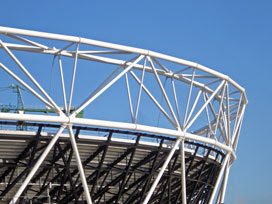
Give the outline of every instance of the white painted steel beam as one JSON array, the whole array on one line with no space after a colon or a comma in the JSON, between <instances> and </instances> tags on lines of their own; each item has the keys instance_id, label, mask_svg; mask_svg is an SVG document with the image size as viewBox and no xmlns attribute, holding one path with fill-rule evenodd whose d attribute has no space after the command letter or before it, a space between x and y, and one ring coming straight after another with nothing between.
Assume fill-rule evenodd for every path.
<instances>
[{"instance_id":1,"label":"white painted steel beam","mask_svg":"<svg viewBox=\"0 0 272 204\"><path fill-rule=\"evenodd\" d=\"M190 87L188 95L187 100L185 111L183 122L183 129L185 129L186 122L187 118L188 108L189 108L190 100L191 95L193 86L195 73L195 69L193 69L192 79L191 80Z\"/></svg>"},{"instance_id":2,"label":"white painted steel beam","mask_svg":"<svg viewBox=\"0 0 272 204\"><path fill-rule=\"evenodd\" d=\"M36 52L44 54L50 54L55 55L56 53L59 55L69 57L74 57L74 54L73 54L69 52L60 50L52 49L45 50L40 48L26 45L19 45L17 44L3 43L10 49L25 51L32 52ZM78 57L80 59L95 61L101 62L102 63L106 63L119 65L123 66L126 62L126 61L115 59L104 57L92 55L83 54L79 54ZM182 75L179 75L175 73L164 72L163 70L157 70L158 74L168 77L175 78L173 79L179 80L186 83L191 83L190 79L186 77L182 77ZM205 84L195 81L194 80L193 85L206 91L210 93L214 92ZM136 64L134 66L135 69L142 69L142 65ZM153 72L151 67L146 67L146 72ZM246 96L245 98L245 93L246 92L242 93L244 97L243 101L247 104ZM130 63L126 64L130 66ZM191 69L191 66L190 68L187 69ZM219 79L222 80L224 79Z\"/></svg>"},{"instance_id":3,"label":"white painted steel beam","mask_svg":"<svg viewBox=\"0 0 272 204\"><path fill-rule=\"evenodd\" d=\"M225 168L224 176L222 184L222 188L220 194L220 203L224 203L226 190L227 186L228 179L229 175L230 165L229 167L229 162L228 162Z\"/></svg>"},{"instance_id":4,"label":"white painted steel beam","mask_svg":"<svg viewBox=\"0 0 272 204\"><path fill-rule=\"evenodd\" d=\"M186 185L186 170L185 159L184 142L184 138L181 139L180 147L181 163L181 179L182 183L181 181L182 198L182 204L187 204L187 200Z\"/></svg>"},{"instance_id":5,"label":"white painted steel beam","mask_svg":"<svg viewBox=\"0 0 272 204\"><path fill-rule=\"evenodd\" d=\"M71 84L70 93L69 102L67 114L70 114L70 112L72 104L72 100L74 87L75 78L77 66L78 53L79 45L77 42L75 57L74 62L73 72Z\"/></svg>"},{"instance_id":6,"label":"white painted steel beam","mask_svg":"<svg viewBox=\"0 0 272 204\"><path fill-rule=\"evenodd\" d=\"M180 111L179 107L178 103L179 105L176 92L175 84L173 79L172 77L171 81L173 93L175 101L175 106L177 114L178 120L178 121L181 127L181 122Z\"/></svg>"},{"instance_id":7,"label":"white painted steel beam","mask_svg":"<svg viewBox=\"0 0 272 204\"><path fill-rule=\"evenodd\" d=\"M135 112L134 123L136 123L138 115L139 108L140 104L141 95L143 87L144 73L145 75L146 60L147 60L145 56L143 67L141 79L138 93L137 103Z\"/></svg>"},{"instance_id":8,"label":"white painted steel beam","mask_svg":"<svg viewBox=\"0 0 272 204\"><path fill-rule=\"evenodd\" d=\"M55 109L56 109L58 114L60 115L64 114L63 113L60 109L51 98L47 93L35 79L28 71L23 65L9 49L9 48L5 46L1 40L0 39L0 44L8 54L19 67L33 83L43 94L51 104L54 108Z\"/></svg>"},{"instance_id":9,"label":"white painted steel beam","mask_svg":"<svg viewBox=\"0 0 272 204\"><path fill-rule=\"evenodd\" d=\"M84 171L80 157L78 149L75 138L71 125L68 125L68 129L70 137L70 139L72 146L76 159L77 165L80 175L81 180L85 195L86 199L88 204L92 204L92 202L89 191L87 182Z\"/></svg>"},{"instance_id":10,"label":"white painted steel beam","mask_svg":"<svg viewBox=\"0 0 272 204\"><path fill-rule=\"evenodd\" d=\"M186 186L184 140L193 141L206 145L210 145L226 154L225 158L209 202L213 201L223 174L225 172L221 187L219 201L224 201L229 169L227 165L236 159L235 151L238 141L247 100L244 88L239 85L227 76L197 63L162 54L148 50L136 48L78 37L41 32L10 28L0 26L0 33L14 40L18 40L18 44L2 42L0 34L0 45L30 80L33 84L29 85L23 80L0 62L0 67L6 72L30 91L35 96L59 115L43 115L8 113L0 112L0 120L7 120L52 123L60 124L61 127L44 152L14 197L12 202L16 202L19 197L64 129L67 124L70 136L87 202L92 203L74 135L72 129L73 125L91 126L129 130L171 136L177 139L144 201L147 204L173 155L180 143L181 167L182 202L186 204ZM10 50L17 50L57 56L59 61L60 78L65 114L38 82ZM128 123L99 120L92 118L76 118L77 114L82 111L122 77L125 79L128 99L132 121ZM119 66L98 87L94 87L93 91L85 101L71 114L72 101L76 77L78 60L85 60ZM164 128L137 124L139 113L142 91L146 93L153 103L151 105L157 108L174 127ZM66 97L65 82L67 79L63 73L61 57L68 57L74 59L72 79L68 81L71 85L68 103ZM157 101L155 97L157 93L146 87L150 81L144 82L146 74L153 74L159 86L156 91L164 97L170 116L164 109L163 102ZM205 108L208 124L193 133L185 132L189 128L193 126L201 115ZM181 102L177 91L178 83L187 84L188 90L187 98L182 98ZM134 113L132 98L135 90L127 74L130 73L133 79L138 83L136 108ZM59 49L46 45L46 39L51 40L63 41L67 45ZM172 87L170 91L161 84L161 76L171 79ZM141 78L137 77L133 70L141 70ZM81 44L84 48L90 46L92 50L78 50ZM72 51L66 50L76 43L76 50ZM173 64L178 71L173 72L168 68ZM135 58L125 61L126 57L131 55ZM202 93L204 97L203 101L198 99ZM27 37L36 37L35 42ZM44 40L42 44L38 42L39 38ZM150 107L140 107L142 111ZM27 45L19 44L20 42L27 43ZM146 67L146 60L150 62ZM183 115L183 123L180 122ZM34 90L39 89L39 93ZM171 103L175 103L174 108ZM194 115L192 114L199 108Z\"/></svg>"},{"instance_id":11,"label":"white painted steel beam","mask_svg":"<svg viewBox=\"0 0 272 204\"><path fill-rule=\"evenodd\" d=\"M35 96L40 100L46 105L51 108L54 109L54 106L46 100L39 94L26 83L19 77L11 71L11 70L1 63L0 62L0 67L7 73L21 84Z\"/></svg>"},{"instance_id":12,"label":"white painted steel beam","mask_svg":"<svg viewBox=\"0 0 272 204\"><path fill-rule=\"evenodd\" d=\"M174 62L180 64L192 67L194 67L200 70L216 76L225 80L232 84L234 86L244 94L244 98L245 96L244 88L243 88L227 76L211 69L207 67L197 64L199 63L192 62L174 57L159 53L148 50L136 48L109 43L79 37L64 35L48 33L28 30L27 30L5 27L0 26L0 33L7 34L11 34L28 36L42 38L58 40L78 43L90 45L112 49L128 52L135 53L142 55L146 55L152 57Z\"/></svg>"},{"instance_id":13,"label":"white painted steel beam","mask_svg":"<svg viewBox=\"0 0 272 204\"><path fill-rule=\"evenodd\" d=\"M236 155L232 148L214 139L202 137L203 136L196 135L186 132L186 133L180 130L174 130L163 128L149 126L131 123L127 123L110 121L100 120L82 118L78 118L72 117L74 118L65 117L41 115L24 114L6 113L0 113L0 119L5 120L14 120L38 122L61 123L69 123L75 125L81 125L92 126L103 127L123 129L127 130L140 131L151 133L166 135L170 136L179 137L180 135L184 135L185 139L201 142L214 146L231 153L234 160L236 159Z\"/></svg>"},{"instance_id":14,"label":"white painted steel beam","mask_svg":"<svg viewBox=\"0 0 272 204\"><path fill-rule=\"evenodd\" d=\"M135 119L134 118L134 114L132 102L131 95L130 87L127 73L126 72L125 76L127 91L129 104L131 117L131 118L132 123Z\"/></svg>"},{"instance_id":15,"label":"white painted steel beam","mask_svg":"<svg viewBox=\"0 0 272 204\"><path fill-rule=\"evenodd\" d=\"M172 117L173 117L176 124L176 128L179 129L180 127L179 123L175 114L173 110L172 105L171 105L165 90L158 75L153 63L150 57L149 56L147 57L152 68L156 78L161 90L170 111L172 115Z\"/></svg>"},{"instance_id":16,"label":"white painted steel beam","mask_svg":"<svg viewBox=\"0 0 272 204\"><path fill-rule=\"evenodd\" d=\"M225 156L224 161L221 168L218 176L211 196L208 204L212 204L217 191L218 191L218 187L220 183L222 176L225 170L227 164L228 164L230 156L230 153L229 153Z\"/></svg>"},{"instance_id":17,"label":"white painted steel beam","mask_svg":"<svg viewBox=\"0 0 272 204\"><path fill-rule=\"evenodd\" d=\"M67 104L66 94L65 83L63 74L62 63L60 56L58 56L59 65L60 73L62 88L63 97L64 109L67 115L68 115L68 111Z\"/></svg>"},{"instance_id":18,"label":"white painted steel beam","mask_svg":"<svg viewBox=\"0 0 272 204\"><path fill-rule=\"evenodd\" d=\"M160 171L152 185L146 197L143 202L143 204L147 204L149 201L152 195L164 172L169 163L175 152L180 142L180 139L178 138L173 146L166 159Z\"/></svg>"},{"instance_id":19,"label":"white painted steel beam","mask_svg":"<svg viewBox=\"0 0 272 204\"><path fill-rule=\"evenodd\" d=\"M224 82L223 80L221 83L214 92L205 103L196 114L192 120L185 126L186 129L190 128L190 127L196 119L201 113L208 104L214 97L222 86L223 86Z\"/></svg>"},{"instance_id":20,"label":"white painted steel beam","mask_svg":"<svg viewBox=\"0 0 272 204\"><path fill-rule=\"evenodd\" d=\"M7 36L23 42L33 45L39 47L43 49L50 49L48 47L39 43L37 43L27 39L13 35L9 34L7 34Z\"/></svg>"},{"instance_id":21,"label":"white painted steel beam","mask_svg":"<svg viewBox=\"0 0 272 204\"><path fill-rule=\"evenodd\" d=\"M196 105L202 92L201 88L198 92L198 93L191 108L191 110L185 122L184 128L188 123L188 121L189 121L191 117L193 112L194 112Z\"/></svg>"},{"instance_id":22,"label":"white painted steel beam","mask_svg":"<svg viewBox=\"0 0 272 204\"><path fill-rule=\"evenodd\" d=\"M175 129L176 127L176 123L174 121L173 122L171 118L163 108L161 105L150 92L145 86L138 78L133 71L130 71L130 73L136 81L136 82L142 86L142 88L146 93L149 97L159 109L164 115L173 126Z\"/></svg>"},{"instance_id":23,"label":"white painted steel beam","mask_svg":"<svg viewBox=\"0 0 272 204\"><path fill-rule=\"evenodd\" d=\"M37 162L36 162L34 166L31 170L22 184L15 194L10 202L10 204L15 204L32 178L42 163L52 148L53 147L60 136L65 127L66 126L61 126L57 133L55 135L51 140L42 154L39 158Z\"/></svg>"},{"instance_id":24,"label":"white painted steel beam","mask_svg":"<svg viewBox=\"0 0 272 204\"><path fill-rule=\"evenodd\" d=\"M135 61L124 70L110 82L100 90L94 95L92 97L92 95L81 104L79 108L78 108L73 112L71 116L74 117L79 113L87 106L91 103L99 96L105 91L119 79L125 74L137 63L145 56L141 55L135 60Z\"/></svg>"}]
</instances>

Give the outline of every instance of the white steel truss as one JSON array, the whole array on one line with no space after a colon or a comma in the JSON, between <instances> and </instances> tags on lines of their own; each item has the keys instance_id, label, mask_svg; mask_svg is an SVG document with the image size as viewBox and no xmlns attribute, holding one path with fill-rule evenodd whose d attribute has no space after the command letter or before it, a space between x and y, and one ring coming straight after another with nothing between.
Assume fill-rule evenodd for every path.
<instances>
[{"instance_id":1,"label":"white steel truss","mask_svg":"<svg viewBox=\"0 0 272 204\"><path fill-rule=\"evenodd\" d=\"M72 128L73 125L93 126L140 131L171 136L177 138L175 143L152 186L143 203L147 204L164 171L177 148L179 148L182 160L182 186L186 184L185 173L184 140L192 141L209 145L221 151L226 155L209 203L213 203L216 192L218 192L217 201L224 202L225 193L230 166L236 158L236 151L239 135L247 101L245 90L229 77L197 63L147 50L114 44L78 37L40 32L4 27L0 27L0 52L0 67L6 73L32 93L37 99L55 113L50 115L40 114L30 114L6 113L0 112L0 120L47 122L61 124L60 128L19 189L10 203L15 203L35 173L62 132L67 128L76 158L87 202L92 203ZM125 79L125 86L127 90L127 97L118 99L127 101L129 107L128 112L132 121L108 121L90 117L78 118L78 114L83 111L120 81L121 78ZM58 61L61 89L63 104L58 104L42 86L40 82L32 75L27 65L23 65L23 53L35 53L56 56ZM74 86L81 81L77 76L81 61L85 61L112 65L116 66L112 73L98 86L94 88L92 93L82 90L88 97L81 100L81 104L74 108L72 99L76 98ZM165 121L170 122L168 127L143 124L139 113L155 107L160 112ZM64 74L65 65L63 63L63 58L72 58L73 62L72 77L67 79ZM14 65L7 64L5 59L11 59L22 72L24 76L18 74L13 70ZM186 202L186 187L182 187L182 204ZM145 95L152 102L147 105L141 104ZM66 83L70 84L68 102L67 97ZM163 84L163 79L169 79L170 86ZM153 77L153 85L146 77ZM60 43L67 43L59 47ZM161 96L161 101L157 96Z\"/></svg>"}]
</instances>

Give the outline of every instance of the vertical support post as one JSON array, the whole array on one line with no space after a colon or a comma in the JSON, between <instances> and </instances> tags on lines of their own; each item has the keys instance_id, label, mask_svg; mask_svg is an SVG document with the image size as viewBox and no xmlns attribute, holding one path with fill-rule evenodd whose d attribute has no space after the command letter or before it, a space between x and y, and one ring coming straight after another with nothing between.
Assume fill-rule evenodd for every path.
<instances>
[{"instance_id":1,"label":"vertical support post","mask_svg":"<svg viewBox=\"0 0 272 204\"><path fill-rule=\"evenodd\" d=\"M217 194L217 198L215 204L220 204L219 200L221 199L222 185L223 184L221 184L218 195Z\"/></svg>"},{"instance_id":2,"label":"vertical support post","mask_svg":"<svg viewBox=\"0 0 272 204\"><path fill-rule=\"evenodd\" d=\"M60 56L58 56L59 66L61 79L62 87L63 96L64 106L65 111L67 115L69 115L68 113L67 102L66 95L65 84L64 79L62 66L62 62Z\"/></svg>"},{"instance_id":3,"label":"vertical support post","mask_svg":"<svg viewBox=\"0 0 272 204\"><path fill-rule=\"evenodd\" d=\"M78 51L79 47L79 43L77 43L75 57L74 64L73 73L71 85L70 92L69 103L68 107L67 114L70 114L70 112L72 104L73 91L74 87L75 76L77 67Z\"/></svg>"},{"instance_id":4,"label":"vertical support post","mask_svg":"<svg viewBox=\"0 0 272 204\"><path fill-rule=\"evenodd\" d=\"M182 184L181 182L182 194L182 204L187 204L186 186L186 172L185 161L184 144L184 137L183 139L182 137L180 146L181 162L181 178Z\"/></svg>"},{"instance_id":5,"label":"vertical support post","mask_svg":"<svg viewBox=\"0 0 272 204\"><path fill-rule=\"evenodd\" d=\"M138 63L144 57L143 55L139 55L136 60L127 67L118 75L115 78L102 88L93 95L89 96L88 99L87 99L73 112L71 116L74 117L87 106L91 103L104 92L118 80L124 75Z\"/></svg>"},{"instance_id":6,"label":"vertical support post","mask_svg":"<svg viewBox=\"0 0 272 204\"><path fill-rule=\"evenodd\" d=\"M215 131L214 133L216 136L217 128L219 124L220 119L222 110L224 97L225 91L226 86L224 85L222 92L220 103L219 108L218 114L216 119L216 123L214 131Z\"/></svg>"},{"instance_id":7,"label":"vertical support post","mask_svg":"<svg viewBox=\"0 0 272 204\"><path fill-rule=\"evenodd\" d=\"M186 107L183 121L183 129L185 128L185 124L187 119L187 114L189 106L191 94L192 92L193 84L194 80L195 72L196 69L194 67L193 71L192 76L190 87L190 89L188 95Z\"/></svg>"},{"instance_id":8,"label":"vertical support post","mask_svg":"<svg viewBox=\"0 0 272 204\"><path fill-rule=\"evenodd\" d=\"M230 155L230 151L225 157L224 161L219 173L218 178L215 184L212 194L210 198L210 200L208 204L212 204L216 193L218 189L218 187L220 183L221 179L227 164L228 164Z\"/></svg>"},{"instance_id":9,"label":"vertical support post","mask_svg":"<svg viewBox=\"0 0 272 204\"><path fill-rule=\"evenodd\" d=\"M73 150L75 154L78 168L80 175L81 180L85 195L86 199L88 204L92 204L92 203L88 187L87 182L85 176L85 175L81 161L79 153L75 139L71 124L70 126L69 124L68 129L72 146Z\"/></svg>"},{"instance_id":10,"label":"vertical support post","mask_svg":"<svg viewBox=\"0 0 272 204\"><path fill-rule=\"evenodd\" d=\"M175 122L175 124L177 129L180 128L180 125L174 111L170 102L167 95L165 90L162 84L155 67L154 66L154 65L150 57L148 55L147 58L151 66L157 81L160 87L162 94L163 95L166 102L170 111Z\"/></svg>"},{"instance_id":11,"label":"vertical support post","mask_svg":"<svg viewBox=\"0 0 272 204\"><path fill-rule=\"evenodd\" d=\"M48 145L45 150L39 158L38 160L26 178L14 196L10 202L10 204L15 204L32 178L44 160L58 139L60 135L64 129L65 127L63 126L62 125L56 134L52 139Z\"/></svg>"},{"instance_id":12,"label":"vertical support post","mask_svg":"<svg viewBox=\"0 0 272 204\"><path fill-rule=\"evenodd\" d=\"M132 102L131 97L130 89L128 77L126 72L125 77L127 89L127 91L129 103L131 115L131 119L133 123L134 120L134 114Z\"/></svg>"},{"instance_id":13,"label":"vertical support post","mask_svg":"<svg viewBox=\"0 0 272 204\"><path fill-rule=\"evenodd\" d=\"M201 88L198 92L198 93L191 108L189 115L188 114L187 119L185 123L185 127L188 123L188 122L190 119L193 113L198 102L200 96L202 92Z\"/></svg>"},{"instance_id":14,"label":"vertical support post","mask_svg":"<svg viewBox=\"0 0 272 204\"><path fill-rule=\"evenodd\" d=\"M145 71L146 65L146 58L145 56L144 63L142 73L140 86L139 89L137 101L136 111L135 112L134 123L136 123L137 119L138 113L140 102L142 89L143 87L143 83Z\"/></svg>"},{"instance_id":15,"label":"vertical support post","mask_svg":"<svg viewBox=\"0 0 272 204\"><path fill-rule=\"evenodd\" d=\"M142 85L142 87L143 89L150 98L159 109L169 121L173 126L174 127L176 128L176 124L175 124L167 113L160 104L149 91L145 86L135 74L133 71L130 71L130 73L136 81L138 84Z\"/></svg>"},{"instance_id":16,"label":"vertical support post","mask_svg":"<svg viewBox=\"0 0 272 204\"><path fill-rule=\"evenodd\" d=\"M176 109L178 120L178 121L181 127L181 121L179 107L177 97L175 86L174 80L175 79L171 78L173 93L175 101Z\"/></svg>"},{"instance_id":17,"label":"vertical support post","mask_svg":"<svg viewBox=\"0 0 272 204\"><path fill-rule=\"evenodd\" d=\"M51 204L51 200L50 193L51 184L50 182L48 186L47 184L47 196L48 202L47 200L48 204Z\"/></svg>"},{"instance_id":18,"label":"vertical support post","mask_svg":"<svg viewBox=\"0 0 272 204\"><path fill-rule=\"evenodd\" d=\"M239 134L237 134L237 132L239 133L239 130L242 123L243 118L246 105L247 104L243 104L243 105L240 116L236 125L236 126L233 131L232 140L232 144L235 150L235 147L237 144L239 138Z\"/></svg>"},{"instance_id":19,"label":"vertical support post","mask_svg":"<svg viewBox=\"0 0 272 204\"><path fill-rule=\"evenodd\" d=\"M177 149L179 142L180 144L180 139L178 138L175 143L173 148L171 150L169 154L160 171L154 182L151 187L151 188L148 193L143 203L143 204L147 204L151 197L155 189L163 174L170 161L173 156L174 152L175 154L176 147Z\"/></svg>"},{"instance_id":20,"label":"vertical support post","mask_svg":"<svg viewBox=\"0 0 272 204\"><path fill-rule=\"evenodd\" d=\"M226 190L227 184L229 173L230 166L229 165L229 161L226 167L223 181L222 186L220 198L220 203L224 203L225 194Z\"/></svg>"},{"instance_id":21,"label":"vertical support post","mask_svg":"<svg viewBox=\"0 0 272 204\"><path fill-rule=\"evenodd\" d=\"M226 85L226 99L227 105L226 103L227 107L227 117L226 115L227 119L227 137L228 141L227 142L229 143L227 143L230 147L231 143L231 139L230 126L231 121L230 120L230 110L229 105L230 107L229 98L229 87L227 82Z\"/></svg>"},{"instance_id":22,"label":"vertical support post","mask_svg":"<svg viewBox=\"0 0 272 204\"><path fill-rule=\"evenodd\" d=\"M194 122L198 117L204 109L210 102L212 100L219 90L223 85L225 82L226 81L222 81L218 87L216 89L205 103L199 110L194 117L189 123L190 124L186 124L185 128L187 129L185 130L189 129L189 128Z\"/></svg>"}]
</instances>

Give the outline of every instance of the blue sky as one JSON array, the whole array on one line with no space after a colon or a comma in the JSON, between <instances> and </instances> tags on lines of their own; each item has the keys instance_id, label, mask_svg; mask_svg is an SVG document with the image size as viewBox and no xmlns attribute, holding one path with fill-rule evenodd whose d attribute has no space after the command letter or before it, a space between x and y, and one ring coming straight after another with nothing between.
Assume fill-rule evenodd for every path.
<instances>
[{"instance_id":1,"label":"blue sky","mask_svg":"<svg viewBox=\"0 0 272 204\"><path fill-rule=\"evenodd\" d=\"M247 108L238 148L237 159L231 169L226 198L226 203L241 204L272 203L271 188L272 178L271 174L272 170L271 159L272 151L270 147L272 142L270 128L272 111L271 107L272 91L271 83L272 67L271 53L272 47L272 1L260 1L244 0L236 1L232 0L226 1L152 1L118 1L94 1L30 1L1 1L0 25L4 26L81 36L89 38L148 49L160 52L200 63L230 76L246 89L249 102Z\"/></svg>"}]
</instances>

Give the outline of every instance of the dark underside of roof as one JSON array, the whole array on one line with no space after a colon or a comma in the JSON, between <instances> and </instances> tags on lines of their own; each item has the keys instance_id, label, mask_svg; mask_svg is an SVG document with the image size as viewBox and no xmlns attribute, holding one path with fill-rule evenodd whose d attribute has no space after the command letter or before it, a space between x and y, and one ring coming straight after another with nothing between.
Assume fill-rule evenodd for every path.
<instances>
[{"instance_id":1,"label":"dark underside of roof","mask_svg":"<svg viewBox=\"0 0 272 204\"><path fill-rule=\"evenodd\" d=\"M74 127L75 135L89 190L93 203L127 203L142 203L169 153L175 138L136 132L132 132L108 129L81 127ZM62 136L56 143L24 191L17 203L86 203L83 189L69 137ZM19 127L18 134L0 134L0 203L8 203L11 199L32 168L52 137L53 136L41 134L52 130L56 131L59 126L50 124L27 123L24 127L16 122L10 122L0 121L0 125L10 128L0 128L2 130L10 131L11 127L15 129ZM207 203L213 190L224 157L223 153L211 147L185 140L186 189L187 193L187 203ZM148 203L182 203L181 194L181 164L180 151L177 149ZM28 135L28 131L34 133ZM85 137L80 137L84 133ZM92 137L95 133L97 137ZM97 139L98 135L102 139Z\"/></svg>"}]
</instances>

